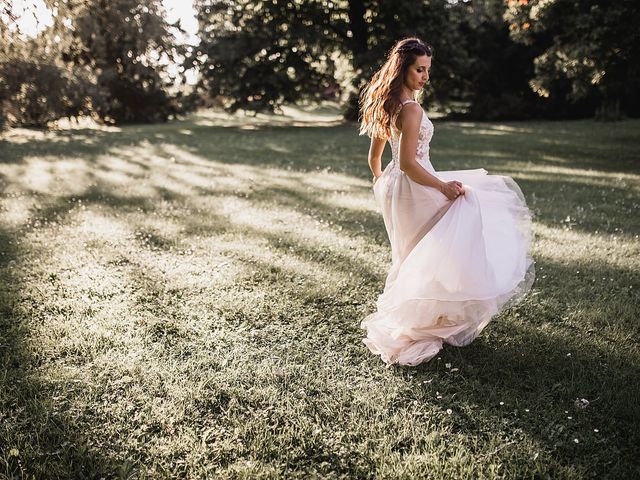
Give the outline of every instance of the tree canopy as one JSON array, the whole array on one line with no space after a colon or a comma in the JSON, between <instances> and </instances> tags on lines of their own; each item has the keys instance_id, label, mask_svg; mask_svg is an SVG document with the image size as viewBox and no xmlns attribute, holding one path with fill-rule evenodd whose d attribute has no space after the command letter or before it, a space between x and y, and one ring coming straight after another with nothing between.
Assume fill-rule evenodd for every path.
<instances>
[{"instance_id":1,"label":"tree canopy","mask_svg":"<svg viewBox=\"0 0 640 480\"><path fill-rule=\"evenodd\" d=\"M34 38L19 34L11 0L7 0L0 9L0 122L16 125L43 125L60 117L88 115L107 123L163 121L188 108L182 90L175 87L179 70L194 69L200 74L195 96L217 99L227 110L272 111L288 103L329 99L342 103L347 118L356 119L358 93L382 62L394 42L406 36L418 36L435 48L431 82L425 94L431 106L450 113L478 119L596 116L603 118L640 115L640 34L635 27L640 23L640 11L633 0L612 3L605 0L433 0L385 2L370 0L195 0L200 44L194 48L180 44L175 37L181 26L169 23L161 0L45 0L54 21Z\"/></svg>"},{"instance_id":2,"label":"tree canopy","mask_svg":"<svg viewBox=\"0 0 640 480\"><path fill-rule=\"evenodd\" d=\"M601 104L601 113L611 109L619 109L622 101L630 114L637 113L640 106L640 31L640 10L635 0L621 0L614 2L602 0L507 0L507 9L504 16L510 27L511 37L516 41L529 47L536 52L534 74L529 83L533 91L546 98L564 94L567 100L574 102L591 97Z\"/></svg>"}]
</instances>

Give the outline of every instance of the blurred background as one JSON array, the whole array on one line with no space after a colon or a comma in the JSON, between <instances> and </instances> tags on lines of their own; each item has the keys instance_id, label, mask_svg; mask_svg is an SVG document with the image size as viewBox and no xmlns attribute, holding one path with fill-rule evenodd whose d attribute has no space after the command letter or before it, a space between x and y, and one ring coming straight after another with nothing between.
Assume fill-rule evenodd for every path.
<instances>
[{"instance_id":1,"label":"blurred background","mask_svg":"<svg viewBox=\"0 0 640 480\"><path fill-rule=\"evenodd\" d=\"M108 124L162 122L199 107L220 107L228 111L277 112L286 104L329 103L340 109L346 119L357 119L357 93L383 61L393 42L406 36L418 36L434 47L432 78L424 96L430 110L452 117L479 120L506 120L591 118L611 120L640 116L640 8L636 0L404 0L391 1L343 0L182 0L0 0L0 126L46 126L56 119L86 117Z\"/></svg>"}]
</instances>

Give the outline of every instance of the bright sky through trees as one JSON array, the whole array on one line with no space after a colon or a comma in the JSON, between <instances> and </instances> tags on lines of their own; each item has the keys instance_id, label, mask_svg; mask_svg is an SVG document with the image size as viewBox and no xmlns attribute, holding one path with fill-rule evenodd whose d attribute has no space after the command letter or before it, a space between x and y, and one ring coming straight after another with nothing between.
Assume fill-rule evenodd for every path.
<instances>
[{"instance_id":1,"label":"bright sky through trees","mask_svg":"<svg viewBox=\"0 0 640 480\"><path fill-rule=\"evenodd\" d=\"M44 0L14 0L13 5L13 13L17 18L18 27L21 33L28 36L34 36L39 32L52 25L52 14L45 4ZM167 12L167 21L170 23L180 20L182 28L187 32L184 35L176 33L176 38L179 43L185 43L194 45L198 43L197 31L198 27L192 0L161 0ZM187 82L190 84L195 84L197 72L191 71L187 75Z\"/></svg>"}]
</instances>

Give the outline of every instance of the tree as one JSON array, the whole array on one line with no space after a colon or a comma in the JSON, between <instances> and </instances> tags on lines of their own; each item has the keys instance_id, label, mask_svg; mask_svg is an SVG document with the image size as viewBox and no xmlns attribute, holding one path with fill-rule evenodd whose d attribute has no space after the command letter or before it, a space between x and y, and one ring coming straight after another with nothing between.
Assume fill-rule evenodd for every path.
<instances>
[{"instance_id":1,"label":"tree","mask_svg":"<svg viewBox=\"0 0 640 480\"><path fill-rule=\"evenodd\" d=\"M464 44L469 60L464 76L466 82L458 97L462 101L468 105L468 110L463 114L468 117L487 120L524 119L550 113L546 110L559 110L557 104L551 105L549 101L538 96L529 88L528 81L533 75L535 50L525 45L515 42L510 38L508 24L503 18L505 7L504 0L468 0L458 4L458 30L465 40Z\"/></svg>"},{"instance_id":2,"label":"tree","mask_svg":"<svg viewBox=\"0 0 640 480\"><path fill-rule=\"evenodd\" d=\"M320 0L298 1L223 0L211 1L202 0L195 3L199 25L200 46L195 56L190 59L188 66L199 65L201 76L200 87L213 96L222 96L228 99L227 108L232 111L243 109L256 111L277 109L282 104L298 101L303 98L319 98L321 90L333 82L335 66L330 54L338 47L340 38L334 26L344 22L343 11L332 9L332 3Z\"/></svg>"},{"instance_id":3,"label":"tree","mask_svg":"<svg viewBox=\"0 0 640 480\"><path fill-rule=\"evenodd\" d=\"M60 51L57 42L47 35L51 32L46 30L33 38L22 35L19 29L18 17L14 13L12 2L7 2L0 12L0 85L0 128L9 124L24 126L45 126L48 122L64 116L76 116L87 112L86 96L91 88L89 79L81 72L68 68L59 58ZM27 4L26 15L34 14Z\"/></svg>"},{"instance_id":4,"label":"tree","mask_svg":"<svg viewBox=\"0 0 640 480\"><path fill-rule=\"evenodd\" d=\"M621 104L628 115L638 115L640 111L640 33L637 27L640 23L640 11L635 0L620 0L616 2L605 0L508 0L505 18L510 24L511 37L516 41L542 51L535 59L535 75L530 82L531 88L542 97L565 95L571 102L591 97L600 102L599 112L601 116L618 116ZM563 85L569 86L564 92Z\"/></svg>"},{"instance_id":5,"label":"tree","mask_svg":"<svg viewBox=\"0 0 640 480\"><path fill-rule=\"evenodd\" d=\"M44 126L50 121L66 116L91 115L98 120L110 123L163 121L180 110L178 99L170 91L175 79L168 73L169 62L177 60L181 52L172 33L178 25L169 25L165 19L165 13L160 0L146 0L141 2L132 0L46 0L53 17L53 25L43 30L34 39L19 35L11 3L7 4L0 13L0 34L3 41L0 45L0 117L15 125L32 126Z\"/></svg>"},{"instance_id":6,"label":"tree","mask_svg":"<svg viewBox=\"0 0 640 480\"><path fill-rule=\"evenodd\" d=\"M347 39L353 32L354 40L359 33L366 38L352 43L361 46L347 53L352 56L355 75L352 84L352 93L348 102L346 117L354 120L357 116L357 99L360 91L376 70L385 60L385 55L397 40L406 37L418 37L433 47L432 79L426 92L432 103L444 107L452 101L459 99L467 87L470 62L466 39L462 36L459 28L462 5L449 0L432 0L387 2L350 0L349 4L359 4L358 13L364 8L364 26L359 26L360 18L352 16L346 32Z\"/></svg>"},{"instance_id":7,"label":"tree","mask_svg":"<svg viewBox=\"0 0 640 480\"><path fill-rule=\"evenodd\" d=\"M93 99L93 111L102 120L109 123L164 121L179 110L169 91L175 79L168 72L167 66L172 61L176 61L181 53L171 29L178 26L166 23L165 13L160 0L67 0L63 2L49 0L50 5L57 12L53 29L60 36L65 38L60 58L67 63L92 72L97 91Z\"/></svg>"},{"instance_id":8,"label":"tree","mask_svg":"<svg viewBox=\"0 0 640 480\"><path fill-rule=\"evenodd\" d=\"M459 73L467 61L453 22L455 5L446 0L382 2L366 0L201 0L195 3L200 27L200 48L189 61L188 68L198 63L202 77L200 88L212 95L226 97L228 110L272 110L285 103L307 98L319 98L325 88L336 82L337 57L347 58L353 72L342 87L351 93L347 115L353 117L357 112L357 97L360 89L384 59L385 55L394 42L403 37L417 35L432 43L437 53L439 75L434 80L441 102L465 85Z\"/></svg>"}]
</instances>

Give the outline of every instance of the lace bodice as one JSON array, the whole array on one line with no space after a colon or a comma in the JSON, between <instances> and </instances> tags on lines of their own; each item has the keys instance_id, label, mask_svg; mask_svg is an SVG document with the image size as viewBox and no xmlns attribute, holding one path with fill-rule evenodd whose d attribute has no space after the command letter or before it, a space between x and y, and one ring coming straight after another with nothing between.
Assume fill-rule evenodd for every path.
<instances>
[{"instance_id":1,"label":"lace bodice","mask_svg":"<svg viewBox=\"0 0 640 480\"><path fill-rule=\"evenodd\" d=\"M428 172L436 173L430 161L429 154L429 145L434 133L434 128L433 124L428 118L423 109L420 127L416 155L416 159ZM401 132L395 127L395 118L391 125L392 135L389 139L392 152L392 163L399 165L399 156L400 136ZM403 106L411 102L418 103L412 100L403 102Z\"/></svg>"}]
</instances>

